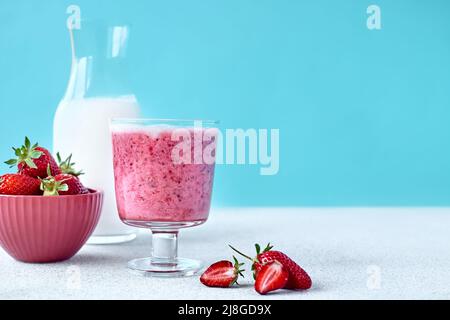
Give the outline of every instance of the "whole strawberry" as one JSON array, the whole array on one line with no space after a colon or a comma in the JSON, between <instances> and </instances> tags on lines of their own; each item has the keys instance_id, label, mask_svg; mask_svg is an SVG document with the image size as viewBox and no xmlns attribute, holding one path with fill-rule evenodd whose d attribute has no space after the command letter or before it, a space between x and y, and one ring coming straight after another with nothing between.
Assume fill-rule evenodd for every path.
<instances>
[{"instance_id":1,"label":"whole strawberry","mask_svg":"<svg viewBox=\"0 0 450 320\"><path fill-rule=\"evenodd\" d=\"M311 288L312 282L310 277L296 262L291 259L285 254L279 251L272 250L273 246L269 243L262 253L259 244L255 244L257 255L254 259L240 252L231 246L230 247L241 255L253 261L252 269L254 272L254 277L256 278L259 272L265 264L269 263L276 260L280 262L289 272L289 278L284 288L296 290L300 289L305 290Z\"/></svg>"},{"instance_id":2,"label":"whole strawberry","mask_svg":"<svg viewBox=\"0 0 450 320\"><path fill-rule=\"evenodd\" d=\"M7 195L38 195L43 193L40 190L40 182L38 179L30 177L25 175L17 174L6 174L0 177L0 194Z\"/></svg>"},{"instance_id":3,"label":"whole strawberry","mask_svg":"<svg viewBox=\"0 0 450 320\"><path fill-rule=\"evenodd\" d=\"M55 160L47 149L40 147L37 143L32 146L28 137L25 137L24 145L19 148L13 148L16 158L4 162L11 167L17 166L18 170L18 173L29 176L35 178L43 178L47 177L47 168L50 167L51 174L54 175L60 174L61 172L58 165Z\"/></svg>"},{"instance_id":4,"label":"whole strawberry","mask_svg":"<svg viewBox=\"0 0 450 320\"><path fill-rule=\"evenodd\" d=\"M204 285L211 287L229 287L236 283L240 274L243 278L242 272L246 270L240 270L240 268L243 264L239 263L234 256L234 263L225 260L217 262L213 264L201 275L200 280Z\"/></svg>"},{"instance_id":5,"label":"whole strawberry","mask_svg":"<svg viewBox=\"0 0 450 320\"><path fill-rule=\"evenodd\" d=\"M40 188L43 192L44 197L45 196L71 195L84 194L90 193L86 187L85 188L77 177L69 174L59 174L53 177L48 171L48 177L44 179L41 179Z\"/></svg>"}]
</instances>

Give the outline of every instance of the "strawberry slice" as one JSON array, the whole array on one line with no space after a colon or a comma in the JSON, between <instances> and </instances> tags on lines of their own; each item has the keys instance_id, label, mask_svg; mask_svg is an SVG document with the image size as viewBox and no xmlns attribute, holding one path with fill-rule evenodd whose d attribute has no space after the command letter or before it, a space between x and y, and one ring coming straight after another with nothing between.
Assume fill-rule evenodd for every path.
<instances>
[{"instance_id":1,"label":"strawberry slice","mask_svg":"<svg viewBox=\"0 0 450 320\"><path fill-rule=\"evenodd\" d=\"M225 260L217 262L213 264L201 275L200 280L204 285L211 287L229 287L236 283L237 284L238 277L240 276L244 277L242 272L246 270L241 270L240 268L243 264L238 262L238 260L233 256L234 261L234 265L232 262Z\"/></svg>"},{"instance_id":2,"label":"strawberry slice","mask_svg":"<svg viewBox=\"0 0 450 320\"><path fill-rule=\"evenodd\" d=\"M270 262L263 265L260 269L256 277L255 286L255 290L259 293L263 295L269 292L284 288L288 281L289 277L289 273L287 269L283 265L283 264L276 260Z\"/></svg>"}]
</instances>

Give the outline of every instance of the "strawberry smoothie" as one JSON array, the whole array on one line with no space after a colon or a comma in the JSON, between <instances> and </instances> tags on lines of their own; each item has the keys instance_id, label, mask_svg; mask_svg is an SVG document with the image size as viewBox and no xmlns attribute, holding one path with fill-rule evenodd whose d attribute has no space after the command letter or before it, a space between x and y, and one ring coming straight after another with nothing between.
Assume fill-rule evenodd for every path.
<instances>
[{"instance_id":1,"label":"strawberry smoothie","mask_svg":"<svg viewBox=\"0 0 450 320\"><path fill-rule=\"evenodd\" d=\"M194 161L179 163L173 159L173 150L181 141L173 138L174 131L181 128L166 126L143 126L113 128L112 132L114 167L117 204L120 217L126 223L139 226L151 225L150 222L175 222L199 224L206 221L209 213L214 174L214 164L202 162L195 164ZM190 158L195 159L194 153L198 152L194 146L194 137L200 136L200 150L215 149L215 139L205 141L201 138L207 130L215 130L217 129L191 128L184 128L192 142L192 146L189 145Z\"/></svg>"}]
</instances>

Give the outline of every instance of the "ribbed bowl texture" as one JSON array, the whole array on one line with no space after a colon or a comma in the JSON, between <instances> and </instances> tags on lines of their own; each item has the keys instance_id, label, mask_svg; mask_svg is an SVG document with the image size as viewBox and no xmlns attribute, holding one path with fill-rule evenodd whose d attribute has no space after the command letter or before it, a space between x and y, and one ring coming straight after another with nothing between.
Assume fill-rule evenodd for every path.
<instances>
[{"instance_id":1,"label":"ribbed bowl texture","mask_svg":"<svg viewBox=\"0 0 450 320\"><path fill-rule=\"evenodd\" d=\"M47 263L67 260L76 254L86 242L96 227L100 216L104 193L92 190L89 194L80 195L47 197L41 196L16 196L0 195L0 246L11 256L17 260L29 263Z\"/></svg>"}]
</instances>

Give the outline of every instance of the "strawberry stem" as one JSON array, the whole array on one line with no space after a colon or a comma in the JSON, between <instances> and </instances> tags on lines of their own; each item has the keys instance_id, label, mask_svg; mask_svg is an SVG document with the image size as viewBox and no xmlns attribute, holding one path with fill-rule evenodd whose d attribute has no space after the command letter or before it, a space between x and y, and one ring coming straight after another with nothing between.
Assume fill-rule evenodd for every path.
<instances>
[{"instance_id":1,"label":"strawberry stem","mask_svg":"<svg viewBox=\"0 0 450 320\"><path fill-rule=\"evenodd\" d=\"M39 178L41 183L40 188L43 192L44 197L45 196L57 196L59 195L59 191L64 191L62 192L68 191L68 185L64 182L68 180L69 179L65 179L57 181L51 174L50 164L48 164L47 169L47 171L48 177L44 179Z\"/></svg>"},{"instance_id":2,"label":"strawberry stem","mask_svg":"<svg viewBox=\"0 0 450 320\"><path fill-rule=\"evenodd\" d=\"M254 261L252 260L254 259L245 254L241 252L235 248L233 246L229 245L230 248L240 255L250 260L250 261Z\"/></svg>"}]
</instances>

